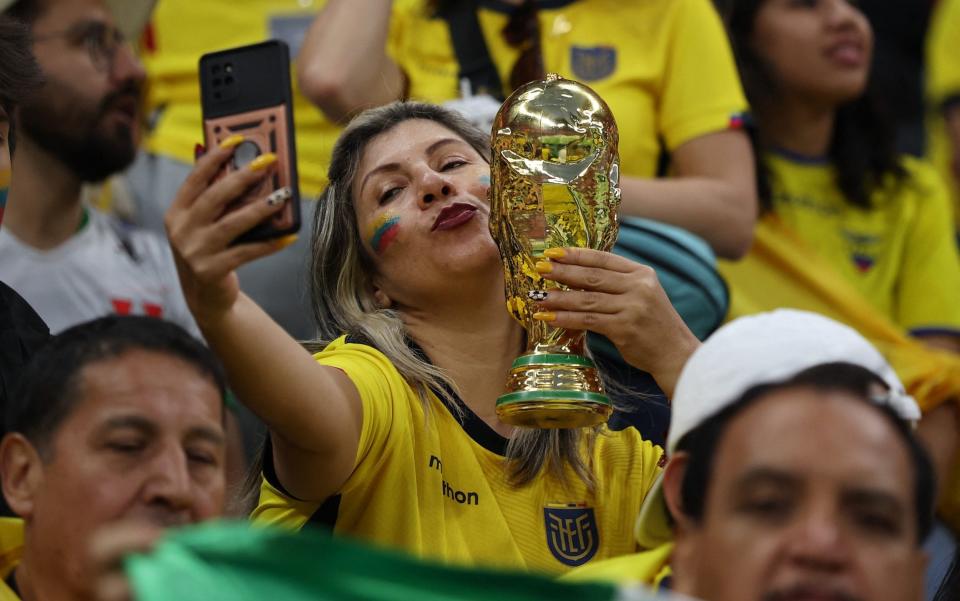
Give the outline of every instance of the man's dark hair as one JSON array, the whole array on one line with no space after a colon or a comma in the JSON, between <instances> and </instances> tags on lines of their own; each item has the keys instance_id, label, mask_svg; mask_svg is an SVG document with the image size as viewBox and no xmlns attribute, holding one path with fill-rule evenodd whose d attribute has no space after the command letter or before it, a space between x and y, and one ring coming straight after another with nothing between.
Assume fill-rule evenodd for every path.
<instances>
[{"instance_id":1,"label":"man's dark hair","mask_svg":"<svg viewBox=\"0 0 960 601\"><path fill-rule=\"evenodd\" d=\"M15 107L42 84L42 72L31 52L32 45L29 30L20 22L4 14L0 14L0 106L10 122L10 135L11 153L13 144L13 119L12 114Z\"/></svg>"},{"instance_id":2,"label":"man's dark hair","mask_svg":"<svg viewBox=\"0 0 960 601\"><path fill-rule=\"evenodd\" d=\"M878 382L886 388L886 384L872 372L860 366L847 363L829 363L808 369L781 383L757 386L749 390L736 401L705 421L685 435L678 443L677 450L688 453L688 459L681 487L681 503L684 516L699 524L704 514L715 454L731 421L746 409L776 390L800 387L824 391L841 391L851 393L883 415L899 435L907 448L914 474L914 490L918 544L926 538L932 528L935 493L935 477L930 459L913 434L908 424L891 407L870 401Z\"/></svg>"},{"instance_id":3,"label":"man's dark hair","mask_svg":"<svg viewBox=\"0 0 960 601\"><path fill-rule=\"evenodd\" d=\"M69 415L79 400L82 370L88 365L121 356L130 351L141 350L162 353L186 362L213 383L223 399L226 393L226 380L221 366L211 351L176 324L150 317L111 315L72 327L55 336L33 356L24 370L17 393L5 411L6 432L20 432L42 453L48 450L59 427Z\"/></svg>"},{"instance_id":4,"label":"man's dark hair","mask_svg":"<svg viewBox=\"0 0 960 601\"><path fill-rule=\"evenodd\" d=\"M44 13L49 4L48 0L16 0L5 12L5 14L31 27L37 19Z\"/></svg>"},{"instance_id":5,"label":"man's dark hair","mask_svg":"<svg viewBox=\"0 0 960 601\"><path fill-rule=\"evenodd\" d=\"M838 108L833 133L828 152L829 158L836 171L836 183L846 201L856 207L871 208L871 194L890 183L891 175L895 184L900 184L907 175L896 148L896 122L877 87L876 64L874 60L866 90L860 97ZM754 51L750 44L757 12L767 0L714 0L726 26L749 105L759 107L762 99L775 97L778 92L778 83L767 62ZM760 135L751 137L755 150L759 194L763 210L770 210L772 206L770 171L766 166L759 143L759 138L764 130L763 115L754 114L754 123Z\"/></svg>"}]
</instances>

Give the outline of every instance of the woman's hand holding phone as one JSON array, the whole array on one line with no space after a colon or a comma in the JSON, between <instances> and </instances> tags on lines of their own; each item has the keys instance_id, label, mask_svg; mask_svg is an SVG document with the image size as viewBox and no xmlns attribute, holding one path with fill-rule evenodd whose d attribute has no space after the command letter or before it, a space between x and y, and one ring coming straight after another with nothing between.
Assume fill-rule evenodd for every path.
<instances>
[{"instance_id":1,"label":"woman's hand holding phone","mask_svg":"<svg viewBox=\"0 0 960 601\"><path fill-rule=\"evenodd\" d=\"M216 321L230 310L239 296L239 282L235 270L242 265L281 249L293 242L295 236L267 241L230 245L237 237L284 208L285 200L273 194L228 212L226 208L274 172L276 156L268 153L258 157L244 168L219 178L226 163L232 158L235 148L244 140L240 135L224 140L220 147L210 150L198 160L194 168L180 188L164 220L186 301L201 328Z\"/></svg>"}]
</instances>

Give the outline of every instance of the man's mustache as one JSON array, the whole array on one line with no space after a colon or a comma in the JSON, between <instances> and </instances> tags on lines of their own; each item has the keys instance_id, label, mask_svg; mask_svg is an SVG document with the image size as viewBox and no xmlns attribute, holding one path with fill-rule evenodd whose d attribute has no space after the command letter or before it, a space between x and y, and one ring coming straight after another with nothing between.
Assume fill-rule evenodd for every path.
<instances>
[{"instance_id":1,"label":"man's mustache","mask_svg":"<svg viewBox=\"0 0 960 601\"><path fill-rule=\"evenodd\" d=\"M98 117L103 116L123 101L133 100L138 106L142 98L142 85L134 81L127 81L118 89L110 93L101 101L98 113Z\"/></svg>"}]
</instances>

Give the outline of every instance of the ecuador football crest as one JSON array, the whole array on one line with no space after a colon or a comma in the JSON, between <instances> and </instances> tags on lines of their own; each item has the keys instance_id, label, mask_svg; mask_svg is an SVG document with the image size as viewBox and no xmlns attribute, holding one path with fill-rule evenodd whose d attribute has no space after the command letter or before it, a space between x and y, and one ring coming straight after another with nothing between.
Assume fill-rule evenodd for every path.
<instances>
[{"instance_id":1,"label":"ecuador football crest","mask_svg":"<svg viewBox=\"0 0 960 601\"><path fill-rule=\"evenodd\" d=\"M593 509L580 504L552 504L544 507L544 515L547 546L556 559L565 565L573 567L582 565L590 560L595 554L599 546L599 533Z\"/></svg>"},{"instance_id":2,"label":"ecuador football crest","mask_svg":"<svg viewBox=\"0 0 960 601\"><path fill-rule=\"evenodd\" d=\"M615 48L608 46L586 47L572 46L570 55L571 69L577 79L588 82L598 81L611 76L617 68L617 53Z\"/></svg>"}]
</instances>

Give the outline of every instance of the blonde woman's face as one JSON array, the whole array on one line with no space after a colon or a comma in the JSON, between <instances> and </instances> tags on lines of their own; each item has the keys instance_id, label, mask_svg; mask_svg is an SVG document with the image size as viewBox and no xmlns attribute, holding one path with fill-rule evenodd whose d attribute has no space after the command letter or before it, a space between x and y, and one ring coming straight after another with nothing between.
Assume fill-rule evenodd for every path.
<instances>
[{"instance_id":1,"label":"blonde woman's face","mask_svg":"<svg viewBox=\"0 0 960 601\"><path fill-rule=\"evenodd\" d=\"M867 83L873 48L873 34L869 22L856 6L847 0L768 0L760 8L755 18L751 42L753 50L771 69L784 94L829 106L833 106L853 100L863 93Z\"/></svg>"},{"instance_id":2,"label":"blonde woman's face","mask_svg":"<svg viewBox=\"0 0 960 601\"><path fill-rule=\"evenodd\" d=\"M455 133L435 121L413 118L373 138L361 158L353 190L359 232L365 249L373 259L382 285L389 287L392 294L421 294L439 286L449 285L448 278L469 277L470 271L500 258L489 232L489 165L477 151Z\"/></svg>"}]
</instances>

